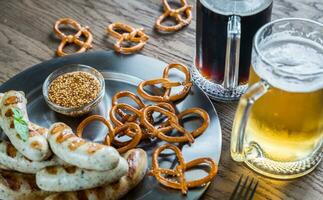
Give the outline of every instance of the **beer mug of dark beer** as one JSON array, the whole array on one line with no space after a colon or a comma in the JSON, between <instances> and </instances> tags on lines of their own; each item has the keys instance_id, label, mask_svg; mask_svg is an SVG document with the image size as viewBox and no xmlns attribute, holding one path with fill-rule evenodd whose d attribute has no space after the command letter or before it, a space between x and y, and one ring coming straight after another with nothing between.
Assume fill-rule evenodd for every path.
<instances>
[{"instance_id":1,"label":"beer mug of dark beer","mask_svg":"<svg viewBox=\"0 0 323 200\"><path fill-rule=\"evenodd\" d=\"M260 27L270 21L273 0L197 0L196 44L195 63L195 67L192 67L192 76L195 83L206 92L211 99L223 101L230 100L237 100L246 90L248 81L252 47L252 41L255 34Z\"/></svg>"}]
</instances>

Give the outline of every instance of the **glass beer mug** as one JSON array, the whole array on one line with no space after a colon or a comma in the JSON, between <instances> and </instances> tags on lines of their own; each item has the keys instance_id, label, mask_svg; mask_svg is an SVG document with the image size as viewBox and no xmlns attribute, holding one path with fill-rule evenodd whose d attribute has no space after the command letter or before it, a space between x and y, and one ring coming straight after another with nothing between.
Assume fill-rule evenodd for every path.
<instances>
[{"instance_id":1,"label":"glass beer mug","mask_svg":"<svg viewBox=\"0 0 323 200\"><path fill-rule=\"evenodd\" d=\"M273 0L197 0L196 44L195 67L192 67L192 77L195 83L208 94L210 98L221 101L230 100L237 100L246 91L251 60L252 40L255 34L260 27L270 21L273 2Z\"/></svg>"},{"instance_id":2,"label":"glass beer mug","mask_svg":"<svg viewBox=\"0 0 323 200\"><path fill-rule=\"evenodd\" d=\"M288 18L275 21L265 25L255 35L252 54L252 63L249 80L249 89L240 99L233 126L231 140L231 156L235 161L244 162L254 170L264 175L275 178L286 179L300 177L312 171L319 163L322 157L323 127L323 25L314 21L295 18Z\"/></svg>"}]
</instances>

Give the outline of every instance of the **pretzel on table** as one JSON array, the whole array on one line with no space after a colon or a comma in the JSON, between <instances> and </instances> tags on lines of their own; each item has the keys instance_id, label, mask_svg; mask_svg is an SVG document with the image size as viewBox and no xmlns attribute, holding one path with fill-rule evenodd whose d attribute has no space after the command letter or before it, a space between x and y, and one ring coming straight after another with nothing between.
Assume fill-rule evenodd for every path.
<instances>
[{"instance_id":1,"label":"pretzel on table","mask_svg":"<svg viewBox=\"0 0 323 200\"><path fill-rule=\"evenodd\" d=\"M117 40L114 46L115 51L121 53L126 54L130 54L135 53L141 50L149 39L149 36L144 33L144 29L142 28L136 29L126 24L120 23L113 23L108 26L107 30L108 34L109 34ZM130 47L126 47L122 45L122 42L130 42L137 43L137 44ZM119 30L124 31L124 33L120 33L116 31Z\"/></svg>"},{"instance_id":2,"label":"pretzel on table","mask_svg":"<svg viewBox=\"0 0 323 200\"><path fill-rule=\"evenodd\" d=\"M162 0L162 1L164 12L156 21L155 24L155 28L159 30L159 31L170 32L174 32L179 30L188 25L189 25L192 20L192 6L188 4L186 0L180 0L182 7L175 9L171 8L167 0ZM168 26L169 25L162 25L163 21L169 17L173 18L176 20L177 24ZM183 14L188 18L184 19L183 20L182 13Z\"/></svg>"},{"instance_id":3,"label":"pretzel on table","mask_svg":"<svg viewBox=\"0 0 323 200\"><path fill-rule=\"evenodd\" d=\"M61 42L58 47L56 52L58 56L63 56L68 55L67 53L63 51L64 46L69 43L73 43L79 46L80 48L79 50L74 53L80 53L84 52L89 49L92 48L92 44L93 38L92 34L90 31L88 26L83 27L78 23L74 20L70 18L61 18L55 22L53 29L55 33L61 40ZM72 27L77 30L77 33L73 35L67 35L62 32L59 28L61 24L73 26ZM85 41L81 41L80 38L81 34L85 37Z\"/></svg>"}]
</instances>

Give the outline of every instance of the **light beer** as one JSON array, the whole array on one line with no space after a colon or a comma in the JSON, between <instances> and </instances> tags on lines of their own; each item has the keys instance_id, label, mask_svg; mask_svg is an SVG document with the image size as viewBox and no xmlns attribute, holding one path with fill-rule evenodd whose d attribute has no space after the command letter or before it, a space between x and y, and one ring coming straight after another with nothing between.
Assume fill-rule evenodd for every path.
<instances>
[{"instance_id":1,"label":"light beer","mask_svg":"<svg viewBox=\"0 0 323 200\"><path fill-rule=\"evenodd\" d=\"M315 91L310 91L302 93L298 92L289 92L276 88L271 88L270 91L260 98L252 107L246 130L248 133L246 140L250 143L256 142L260 146L265 157L271 160L282 162L293 162L304 159L311 154L314 150L318 151L321 145L323 137L323 89ZM250 76L250 84L255 83L259 78L252 69ZM304 90L306 90L306 86L304 86Z\"/></svg>"},{"instance_id":2,"label":"light beer","mask_svg":"<svg viewBox=\"0 0 323 200\"><path fill-rule=\"evenodd\" d=\"M240 99L232 130L231 141L231 157L237 161L243 161L254 170L265 175L276 178L285 179L300 177L310 172L319 164L323 154L322 150L323 136L323 25L316 22L304 19L291 19L278 20L263 27L255 36L252 57L252 64L249 77L249 89Z\"/></svg>"}]
</instances>

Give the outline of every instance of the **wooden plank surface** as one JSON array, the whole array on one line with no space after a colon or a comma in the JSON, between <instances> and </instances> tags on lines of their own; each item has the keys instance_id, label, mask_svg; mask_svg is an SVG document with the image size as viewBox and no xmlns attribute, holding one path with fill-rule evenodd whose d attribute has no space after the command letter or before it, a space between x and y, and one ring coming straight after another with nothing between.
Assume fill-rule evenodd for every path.
<instances>
[{"instance_id":1,"label":"wooden plank surface","mask_svg":"<svg viewBox=\"0 0 323 200\"><path fill-rule=\"evenodd\" d=\"M89 25L94 36L94 50L110 50L112 40L106 36L106 28L108 24L118 21L124 22L137 27L144 27L146 32L150 37L149 42L141 53L168 62L181 62L191 66L194 52L195 38L195 19L189 27L175 34L162 35L153 30L154 21L162 12L160 0L97 0L93 1L87 0L58 0L54 1L46 0L39 1L35 0L18 0L12 1L0 0L0 82L4 82L14 75L35 64L55 57L54 52L59 42L52 33L52 25L60 17L70 17L85 25ZM223 146L219 173L202 199L208 200L215 199L228 199L235 185L241 174L255 176L261 181L255 199L281 199L314 200L323 199L323 167L322 162L314 172L307 176L295 180L287 181L273 180L257 175L242 164L234 162L231 158L229 149L232 121L237 103L214 103L220 117L223 133ZM273 11L273 19L285 17L304 17L323 22L323 0L275 0ZM191 0L191 4L195 5L195 1ZM195 8L193 11L195 17Z\"/></svg>"}]
</instances>

